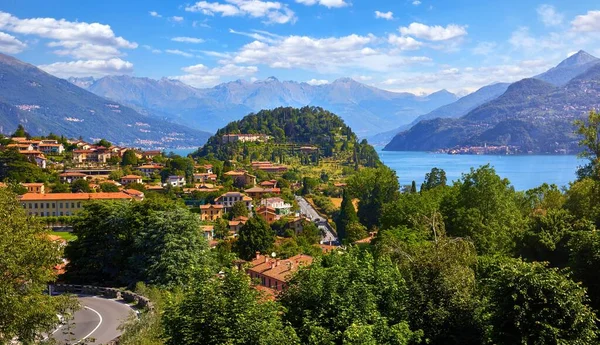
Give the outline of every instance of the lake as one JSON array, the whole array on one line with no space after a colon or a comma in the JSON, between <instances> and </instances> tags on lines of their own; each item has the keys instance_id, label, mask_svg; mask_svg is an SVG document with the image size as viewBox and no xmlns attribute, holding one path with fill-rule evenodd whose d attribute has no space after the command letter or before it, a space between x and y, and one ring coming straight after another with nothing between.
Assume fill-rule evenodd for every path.
<instances>
[{"instance_id":1,"label":"lake","mask_svg":"<svg viewBox=\"0 0 600 345\"><path fill-rule=\"evenodd\" d=\"M445 169L449 183L460 178L461 174L469 171L471 167L478 167L489 163L494 167L498 175L509 180L517 190L525 190L539 186L544 182L561 186L567 185L576 178L575 174L578 166L583 165L586 161L570 155L453 155L422 152L400 152L382 151L380 146L377 150L382 161L388 166L396 171L401 185L409 185L414 179L419 187L424 180L424 176L434 167Z\"/></svg>"},{"instance_id":2,"label":"lake","mask_svg":"<svg viewBox=\"0 0 600 345\"><path fill-rule=\"evenodd\" d=\"M477 167L490 163L496 170L497 174L504 178L508 178L516 190L525 190L539 186L544 182L564 186L575 179L575 173L578 166L585 164L586 160L581 160L572 155L453 155L424 152L400 152L382 151L382 147L375 147L382 161L388 166L396 171L401 185L409 185L414 179L419 186L423 181L426 173L430 172L431 168L437 167L445 170L449 183L460 178L461 174L469 171L471 167ZM197 149L181 149L165 150L184 156L196 150Z\"/></svg>"}]
</instances>

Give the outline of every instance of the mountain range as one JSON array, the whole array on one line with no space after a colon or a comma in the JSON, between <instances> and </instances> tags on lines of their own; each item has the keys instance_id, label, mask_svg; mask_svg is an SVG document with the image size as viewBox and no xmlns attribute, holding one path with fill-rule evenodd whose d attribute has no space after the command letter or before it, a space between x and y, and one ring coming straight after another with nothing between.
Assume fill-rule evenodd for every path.
<instances>
[{"instance_id":1,"label":"mountain range","mask_svg":"<svg viewBox=\"0 0 600 345\"><path fill-rule=\"evenodd\" d=\"M210 134L151 116L141 114L130 108L98 96L62 79L57 78L33 66L6 55L0 54L0 133L10 134L19 124L23 124L27 131L33 135L45 135L51 132L69 137L82 137L87 140L106 139L120 145L134 145L140 147L163 147L196 146L203 144L208 138Z\"/></svg>"},{"instance_id":2,"label":"mountain range","mask_svg":"<svg viewBox=\"0 0 600 345\"><path fill-rule=\"evenodd\" d=\"M502 94L495 98L482 103L460 116L439 116L433 119L427 118L415 124L409 129L397 134L384 149L392 151L402 151L406 150L427 151L466 146L503 145L518 147L521 152L547 153L562 152L576 152L578 139L573 133L573 120L586 116L591 109L600 108L600 60L581 50L545 73L510 84ZM452 108L463 99L445 107ZM464 98L475 95L477 92Z\"/></svg>"},{"instance_id":3,"label":"mountain range","mask_svg":"<svg viewBox=\"0 0 600 345\"><path fill-rule=\"evenodd\" d=\"M165 78L158 80L125 76L109 76L90 82L89 78L70 78L71 82L97 95L129 106L144 114L158 116L197 129L214 131L232 121L237 120L250 113L282 106L300 107L308 105L322 107L340 116L361 137L369 136L400 125L408 124L420 115L457 100L457 96L445 90L425 96L387 91L363 84L349 78L338 79L331 83L322 85L312 85L303 82L281 81L273 77L254 82L239 80L221 84L211 88L197 89L178 81Z\"/></svg>"}]
</instances>

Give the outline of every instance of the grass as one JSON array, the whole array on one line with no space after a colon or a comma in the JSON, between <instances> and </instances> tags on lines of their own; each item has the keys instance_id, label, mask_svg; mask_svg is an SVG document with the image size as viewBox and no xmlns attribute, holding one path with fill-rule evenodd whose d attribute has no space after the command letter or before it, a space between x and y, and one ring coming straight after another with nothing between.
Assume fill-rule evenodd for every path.
<instances>
[{"instance_id":1,"label":"grass","mask_svg":"<svg viewBox=\"0 0 600 345\"><path fill-rule=\"evenodd\" d=\"M77 238L78 237L70 232L52 232L53 235L59 236L62 238L66 241L73 241L77 239Z\"/></svg>"}]
</instances>

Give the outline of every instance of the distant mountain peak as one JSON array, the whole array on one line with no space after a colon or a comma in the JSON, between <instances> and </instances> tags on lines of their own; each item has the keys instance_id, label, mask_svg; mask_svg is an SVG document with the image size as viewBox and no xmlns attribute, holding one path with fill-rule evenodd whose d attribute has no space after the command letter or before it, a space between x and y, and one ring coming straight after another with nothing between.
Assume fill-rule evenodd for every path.
<instances>
[{"instance_id":1,"label":"distant mountain peak","mask_svg":"<svg viewBox=\"0 0 600 345\"><path fill-rule=\"evenodd\" d=\"M343 78L339 78L334 81L333 84L350 83L358 83L357 81L349 77L341 77Z\"/></svg>"},{"instance_id":2,"label":"distant mountain peak","mask_svg":"<svg viewBox=\"0 0 600 345\"><path fill-rule=\"evenodd\" d=\"M579 66L588 64L591 62L600 61L599 59L583 50L581 50L566 59L561 62L557 67L559 68L564 67Z\"/></svg>"},{"instance_id":3,"label":"distant mountain peak","mask_svg":"<svg viewBox=\"0 0 600 345\"><path fill-rule=\"evenodd\" d=\"M278 78L274 77L275 76L272 76L268 77L266 80L265 78L265 82L279 82Z\"/></svg>"}]
</instances>

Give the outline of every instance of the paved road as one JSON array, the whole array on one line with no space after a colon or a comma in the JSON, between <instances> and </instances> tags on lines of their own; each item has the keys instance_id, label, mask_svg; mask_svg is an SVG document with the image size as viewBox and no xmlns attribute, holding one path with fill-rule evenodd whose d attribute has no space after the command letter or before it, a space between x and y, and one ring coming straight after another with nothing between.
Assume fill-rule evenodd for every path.
<instances>
[{"instance_id":1,"label":"paved road","mask_svg":"<svg viewBox=\"0 0 600 345\"><path fill-rule=\"evenodd\" d=\"M122 333L117 329L129 316L134 311L127 305L114 300L97 297L79 297L78 299L83 308L76 312L74 316L74 328L69 331L74 334L64 334L68 333L64 326L59 327L52 335L59 345L66 343L73 344L88 339L95 339L94 344L105 344L117 337Z\"/></svg>"},{"instance_id":2,"label":"paved road","mask_svg":"<svg viewBox=\"0 0 600 345\"><path fill-rule=\"evenodd\" d=\"M321 231L323 235L322 236L321 243L328 244L332 242L337 243L338 239L328 226L325 217L321 217L308 201L302 197L296 196L296 200L300 208L300 212L305 215L315 223Z\"/></svg>"}]
</instances>

